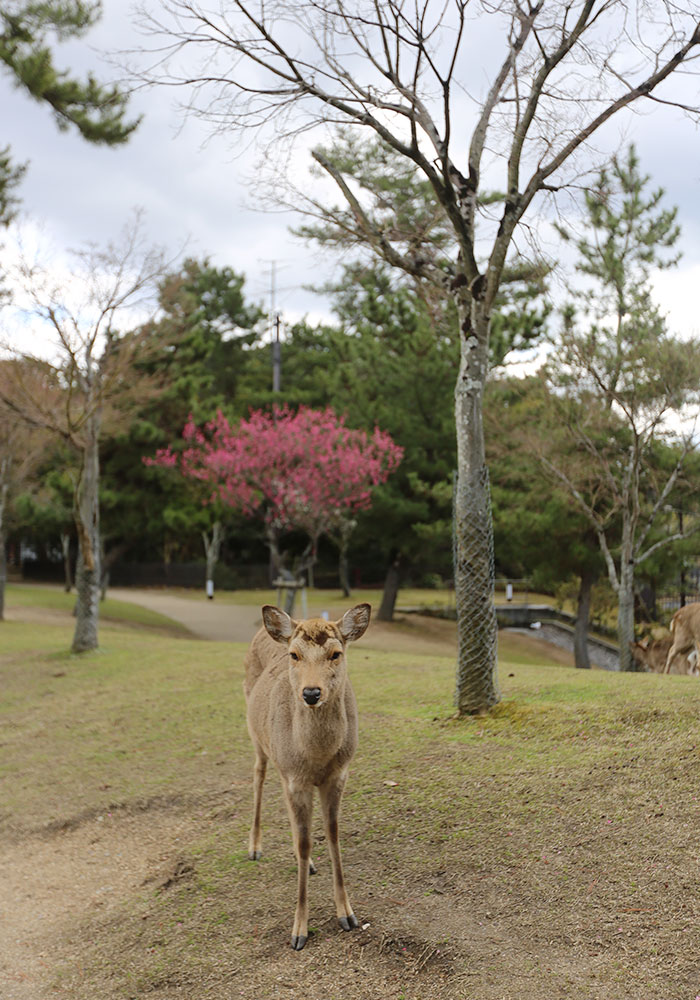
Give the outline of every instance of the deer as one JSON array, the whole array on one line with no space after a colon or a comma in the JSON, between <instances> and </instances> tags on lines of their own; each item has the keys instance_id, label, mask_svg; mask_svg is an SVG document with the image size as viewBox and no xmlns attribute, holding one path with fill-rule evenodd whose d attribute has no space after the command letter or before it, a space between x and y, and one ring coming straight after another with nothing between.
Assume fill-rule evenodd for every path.
<instances>
[{"instance_id":1,"label":"deer","mask_svg":"<svg viewBox=\"0 0 700 1000\"><path fill-rule=\"evenodd\" d=\"M648 672L676 674L698 676L698 659L696 650L679 653L673 657L669 670L665 669L672 642L671 637L657 638L648 637L639 641L629 643L633 658L638 665Z\"/></svg>"},{"instance_id":2,"label":"deer","mask_svg":"<svg viewBox=\"0 0 700 1000\"><path fill-rule=\"evenodd\" d=\"M687 653L692 650L695 654L695 669L697 669L698 661L700 654L700 603L696 602L681 607L672 617L670 627L672 643L668 653L663 673L670 673L674 657L679 653Z\"/></svg>"},{"instance_id":3,"label":"deer","mask_svg":"<svg viewBox=\"0 0 700 1000\"><path fill-rule=\"evenodd\" d=\"M261 801L268 760L272 760L280 776L287 806L298 865L297 899L290 944L295 951L303 950L308 938L308 875L316 873L311 857L311 829L314 789L318 789L332 865L335 908L340 927L347 932L359 926L346 892L339 841L339 813L350 764L359 739L356 701L347 671L346 646L364 634L370 622L371 605L359 603L335 622L317 618L295 621L285 612L269 604L262 607L263 625L254 637L245 658L245 690L248 728L255 752L253 787L253 816L248 845L248 859L258 861L261 857Z\"/></svg>"}]
</instances>

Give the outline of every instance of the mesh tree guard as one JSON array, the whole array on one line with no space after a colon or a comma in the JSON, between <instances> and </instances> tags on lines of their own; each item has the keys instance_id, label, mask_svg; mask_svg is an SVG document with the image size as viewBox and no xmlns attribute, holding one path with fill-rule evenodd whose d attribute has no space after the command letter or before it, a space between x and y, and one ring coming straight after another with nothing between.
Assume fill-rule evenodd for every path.
<instances>
[{"instance_id":1,"label":"mesh tree guard","mask_svg":"<svg viewBox=\"0 0 700 1000\"><path fill-rule=\"evenodd\" d=\"M453 550L458 637L458 656L455 701L459 714L471 714L487 710L500 700L496 674L497 626L494 602L494 554L488 469L483 466L475 482L461 484L455 472L453 496Z\"/></svg>"}]
</instances>

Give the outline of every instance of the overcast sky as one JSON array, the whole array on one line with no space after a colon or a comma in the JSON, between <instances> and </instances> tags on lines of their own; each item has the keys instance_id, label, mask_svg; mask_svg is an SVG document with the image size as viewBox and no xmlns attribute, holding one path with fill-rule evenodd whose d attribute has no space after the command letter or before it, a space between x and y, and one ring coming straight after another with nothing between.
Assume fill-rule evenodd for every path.
<instances>
[{"instance_id":1,"label":"overcast sky","mask_svg":"<svg viewBox=\"0 0 700 1000\"><path fill-rule=\"evenodd\" d=\"M38 227L59 247L75 247L88 241L102 242L116 235L135 206L144 207L150 239L174 251L188 240L187 253L198 257L209 256L216 265L229 265L246 275L248 298L269 307L272 261L277 268L277 307L292 321L306 314L314 320L328 313L328 304L302 286L318 282L330 274L330 264L290 235L288 229L295 220L290 214L255 211L249 182L255 167L255 154L250 150L237 158L223 138L209 140L204 124L183 120L174 103L182 95L165 89L137 92L132 101L133 114L144 114L144 121L129 143L117 149L92 147L72 132L58 132L47 109L13 88L8 77L0 76L3 127L2 144L10 144L14 160L30 164L20 192L25 226ZM657 109L641 116L627 113L623 122L627 139L636 142L643 168L667 193L667 204L680 206L683 260L678 270L661 274L656 284L659 303L669 315L671 328L686 335L698 335L697 301L700 282L700 137L695 126L677 110ZM116 0L104 0L104 20L85 40L57 47L56 64L73 69L95 68L101 80L109 80L117 72L87 47L119 49L142 46L127 5ZM697 79L688 82L695 98L699 85Z\"/></svg>"}]
</instances>

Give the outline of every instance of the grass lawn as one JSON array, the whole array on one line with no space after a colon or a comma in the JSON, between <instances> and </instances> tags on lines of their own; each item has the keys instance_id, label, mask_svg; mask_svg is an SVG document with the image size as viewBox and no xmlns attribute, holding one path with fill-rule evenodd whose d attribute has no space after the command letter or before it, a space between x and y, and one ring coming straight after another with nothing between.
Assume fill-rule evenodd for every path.
<instances>
[{"instance_id":1,"label":"grass lawn","mask_svg":"<svg viewBox=\"0 0 700 1000\"><path fill-rule=\"evenodd\" d=\"M501 704L487 717L457 721L451 708L454 663L449 656L376 651L368 644L350 651L350 669L360 709L360 744L349 782L341 828L348 891L363 928L348 935L337 928L320 816L316 821L318 875L309 883L312 938L301 954L289 949L296 874L278 780L271 772L264 797L262 862L246 861L252 755L247 736L241 682L245 645L202 642L144 627L143 618L122 607L102 626L99 652L70 656L71 623L0 622L0 869L6 902L0 923L0 996L15 1000L54 996L83 1000L127 998L362 1000L554 1000L558 998L692 1000L700 993L700 960L693 945L700 911L700 846L698 842L698 683L695 678L580 672L545 661L525 639L504 635L500 644Z\"/></svg>"},{"instance_id":2,"label":"grass lawn","mask_svg":"<svg viewBox=\"0 0 700 1000\"><path fill-rule=\"evenodd\" d=\"M66 612L72 613L76 598L74 592L68 593L53 585L10 584L6 585L5 598L8 607ZM167 617L133 603L114 599L108 596L100 605L100 617L102 621L126 623L132 625L142 625L151 628L162 628L176 633L185 634L187 630L178 623Z\"/></svg>"}]
</instances>

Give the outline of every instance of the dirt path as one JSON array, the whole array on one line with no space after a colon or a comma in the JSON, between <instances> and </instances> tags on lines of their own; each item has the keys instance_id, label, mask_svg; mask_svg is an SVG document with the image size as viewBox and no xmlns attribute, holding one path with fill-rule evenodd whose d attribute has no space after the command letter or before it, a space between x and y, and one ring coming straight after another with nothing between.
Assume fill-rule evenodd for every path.
<instances>
[{"instance_id":1,"label":"dirt path","mask_svg":"<svg viewBox=\"0 0 700 1000\"><path fill-rule=\"evenodd\" d=\"M0 909L0 997L4 1000L42 1000L59 987L53 980L56 968L69 959L81 966L77 947L74 955L71 937L74 927L92 919L101 923L111 916L116 916L124 902L139 892L146 883L162 878L175 871L179 851L197 835L197 825L187 813L168 809L134 814L104 812L68 830L35 835L4 846L0 858L0 878L2 905Z\"/></svg>"},{"instance_id":2,"label":"dirt path","mask_svg":"<svg viewBox=\"0 0 700 1000\"><path fill-rule=\"evenodd\" d=\"M167 616L181 623L194 635L200 638L216 641L248 642L260 624L260 609L256 606L235 605L221 602L195 600L171 594L166 590L157 590L122 588L110 588L109 596L117 600L130 602Z\"/></svg>"},{"instance_id":3,"label":"dirt path","mask_svg":"<svg viewBox=\"0 0 700 1000\"><path fill-rule=\"evenodd\" d=\"M120 601L129 601L169 617L181 623L198 638L216 641L249 642L261 623L259 606L238 605L220 602L196 600L171 594L166 590L111 588L108 595ZM456 627L454 622L399 613L393 623L373 622L369 632L357 645L386 651L453 654L456 649Z\"/></svg>"}]
</instances>

